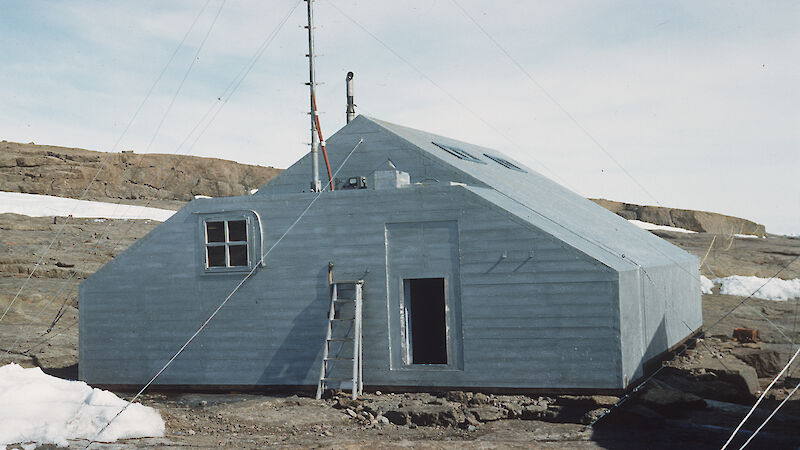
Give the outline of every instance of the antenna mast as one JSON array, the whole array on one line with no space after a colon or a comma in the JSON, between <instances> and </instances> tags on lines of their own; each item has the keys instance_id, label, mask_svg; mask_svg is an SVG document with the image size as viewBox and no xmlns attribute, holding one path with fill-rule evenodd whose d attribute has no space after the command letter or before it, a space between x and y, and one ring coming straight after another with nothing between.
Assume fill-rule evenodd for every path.
<instances>
[{"instance_id":1,"label":"antenna mast","mask_svg":"<svg viewBox=\"0 0 800 450\"><path fill-rule=\"evenodd\" d=\"M309 77L310 101L311 144L312 174L311 190L318 193L321 189L319 174L319 144L317 125L317 114L315 98L315 72L314 67L315 57L314 53L313 18L313 0L305 0L307 3L308 24L306 28L308 29L308 39L309 49L307 57L309 58Z\"/></svg>"},{"instance_id":2,"label":"antenna mast","mask_svg":"<svg viewBox=\"0 0 800 450\"><path fill-rule=\"evenodd\" d=\"M347 102L346 115L346 123L350 123L355 117L355 111L353 81L354 76L353 72L348 72L346 76L346 98Z\"/></svg>"}]
</instances>

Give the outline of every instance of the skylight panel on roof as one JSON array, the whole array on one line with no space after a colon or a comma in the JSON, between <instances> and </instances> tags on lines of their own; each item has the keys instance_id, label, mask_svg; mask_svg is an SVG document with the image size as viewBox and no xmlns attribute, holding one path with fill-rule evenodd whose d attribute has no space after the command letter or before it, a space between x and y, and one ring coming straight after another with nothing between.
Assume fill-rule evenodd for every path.
<instances>
[{"instance_id":1,"label":"skylight panel on roof","mask_svg":"<svg viewBox=\"0 0 800 450\"><path fill-rule=\"evenodd\" d=\"M483 164L487 164L485 162L479 159L466 151L456 147L435 142L431 143L452 155L460 159Z\"/></svg>"},{"instance_id":2,"label":"skylight panel on roof","mask_svg":"<svg viewBox=\"0 0 800 450\"><path fill-rule=\"evenodd\" d=\"M484 156L509 169L514 170L525 173L527 172L521 168L513 163L500 157L494 156L484 153Z\"/></svg>"}]
</instances>

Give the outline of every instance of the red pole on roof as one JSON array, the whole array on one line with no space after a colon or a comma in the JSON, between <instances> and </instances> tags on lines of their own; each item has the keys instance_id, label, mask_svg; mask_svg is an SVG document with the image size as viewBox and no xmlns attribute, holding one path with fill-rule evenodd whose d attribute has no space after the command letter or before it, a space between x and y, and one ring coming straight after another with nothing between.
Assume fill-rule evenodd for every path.
<instances>
[{"instance_id":1,"label":"red pole on roof","mask_svg":"<svg viewBox=\"0 0 800 450\"><path fill-rule=\"evenodd\" d=\"M314 109L314 116L316 119L316 128L321 146L324 159L329 178L330 191L333 191L334 189L331 170L326 150L326 146L321 131L319 117L317 113L317 108L316 103L315 96L312 96L312 100Z\"/></svg>"}]
</instances>

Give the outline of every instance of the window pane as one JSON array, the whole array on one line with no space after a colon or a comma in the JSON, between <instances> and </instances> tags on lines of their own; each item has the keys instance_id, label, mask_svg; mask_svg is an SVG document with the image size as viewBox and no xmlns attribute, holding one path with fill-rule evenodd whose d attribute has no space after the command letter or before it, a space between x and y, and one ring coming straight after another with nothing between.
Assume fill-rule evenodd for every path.
<instances>
[{"instance_id":1,"label":"window pane","mask_svg":"<svg viewBox=\"0 0 800 450\"><path fill-rule=\"evenodd\" d=\"M229 245L230 261L230 266L248 266L247 247L246 245Z\"/></svg>"},{"instance_id":2,"label":"window pane","mask_svg":"<svg viewBox=\"0 0 800 450\"><path fill-rule=\"evenodd\" d=\"M484 157L485 156L491 159L501 165L509 169L515 170L517 171L526 172L518 166L511 162L502 158L484 153Z\"/></svg>"},{"instance_id":3,"label":"window pane","mask_svg":"<svg viewBox=\"0 0 800 450\"><path fill-rule=\"evenodd\" d=\"M460 159L485 164L483 161L464 150L460 149L460 148L435 142L431 143L435 145L443 150Z\"/></svg>"},{"instance_id":4,"label":"window pane","mask_svg":"<svg viewBox=\"0 0 800 450\"><path fill-rule=\"evenodd\" d=\"M225 242L224 222L206 222L206 230L207 242Z\"/></svg>"},{"instance_id":5,"label":"window pane","mask_svg":"<svg viewBox=\"0 0 800 450\"><path fill-rule=\"evenodd\" d=\"M236 220L234 221L228 221L229 242L242 241L247 241L246 224L246 220Z\"/></svg>"},{"instance_id":6,"label":"window pane","mask_svg":"<svg viewBox=\"0 0 800 450\"><path fill-rule=\"evenodd\" d=\"M207 259L208 267L226 267L225 254L225 246L207 246Z\"/></svg>"}]
</instances>

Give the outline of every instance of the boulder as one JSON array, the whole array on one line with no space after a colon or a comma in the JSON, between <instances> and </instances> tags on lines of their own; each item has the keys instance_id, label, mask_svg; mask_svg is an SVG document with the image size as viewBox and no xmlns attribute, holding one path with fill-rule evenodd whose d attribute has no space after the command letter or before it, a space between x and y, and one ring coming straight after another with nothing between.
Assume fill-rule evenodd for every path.
<instances>
[{"instance_id":1,"label":"boulder","mask_svg":"<svg viewBox=\"0 0 800 450\"><path fill-rule=\"evenodd\" d=\"M697 395L672 389L654 380L646 386L643 392L633 399L635 402L643 404L649 408L656 411L665 416L670 417L677 417L684 414L686 411L702 409L706 407L705 401Z\"/></svg>"},{"instance_id":2,"label":"boulder","mask_svg":"<svg viewBox=\"0 0 800 450\"><path fill-rule=\"evenodd\" d=\"M384 417L393 424L400 425L433 426L456 427L466 422L466 416L463 411L459 408L447 405L421 405L414 407L405 407L388 410L383 413Z\"/></svg>"},{"instance_id":3,"label":"boulder","mask_svg":"<svg viewBox=\"0 0 800 450\"><path fill-rule=\"evenodd\" d=\"M729 365L731 358L726 360L727 368L715 366L708 368L696 368L690 369L670 367L665 369L659 377L666 384L675 389L709 399L735 403L751 403L755 397L759 389L757 374L753 368L742 363L738 365Z\"/></svg>"},{"instance_id":4,"label":"boulder","mask_svg":"<svg viewBox=\"0 0 800 450\"><path fill-rule=\"evenodd\" d=\"M591 408L609 407L615 404L619 399L620 397L603 395L586 395L582 396L566 395L561 395L556 398L555 403L556 405L565 406L581 406Z\"/></svg>"},{"instance_id":5,"label":"boulder","mask_svg":"<svg viewBox=\"0 0 800 450\"><path fill-rule=\"evenodd\" d=\"M410 422L408 412L408 410L400 409L395 409L384 412L383 416L392 423L396 425L406 425Z\"/></svg>"},{"instance_id":6,"label":"boulder","mask_svg":"<svg viewBox=\"0 0 800 450\"><path fill-rule=\"evenodd\" d=\"M507 413L503 409L491 406L478 406L467 409L478 421L483 422L487 422L499 420L507 417Z\"/></svg>"},{"instance_id":7,"label":"boulder","mask_svg":"<svg viewBox=\"0 0 800 450\"><path fill-rule=\"evenodd\" d=\"M474 394L473 394L472 398L469 400L469 404L472 405L482 405L489 404L490 402L490 398L485 394L479 392Z\"/></svg>"},{"instance_id":8,"label":"boulder","mask_svg":"<svg viewBox=\"0 0 800 450\"><path fill-rule=\"evenodd\" d=\"M566 406L550 405L546 410L540 413L538 420L556 423L582 423L585 415L588 409L583 406Z\"/></svg>"},{"instance_id":9,"label":"boulder","mask_svg":"<svg viewBox=\"0 0 800 450\"><path fill-rule=\"evenodd\" d=\"M467 393L462 391L449 391L445 393L444 398L449 401L454 402L467 404L466 403L470 400L471 396Z\"/></svg>"},{"instance_id":10,"label":"boulder","mask_svg":"<svg viewBox=\"0 0 800 450\"><path fill-rule=\"evenodd\" d=\"M333 407L339 409L344 409L348 408L357 409L362 403L361 399L355 399L355 400L348 396L338 396L335 400Z\"/></svg>"},{"instance_id":11,"label":"boulder","mask_svg":"<svg viewBox=\"0 0 800 450\"><path fill-rule=\"evenodd\" d=\"M740 390L745 391L749 394L748 403L751 398L755 398L760 390L760 388L756 371L753 367L747 366L729 369L718 369L712 370L721 380L730 382L737 386Z\"/></svg>"},{"instance_id":12,"label":"boulder","mask_svg":"<svg viewBox=\"0 0 800 450\"><path fill-rule=\"evenodd\" d=\"M605 415L610 409L604 408L598 408L589 411L585 413L581 421L582 424L587 425L591 424L596 420Z\"/></svg>"},{"instance_id":13,"label":"boulder","mask_svg":"<svg viewBox=\"0 0 800 450\"><path fill-rule=\"evenodd\" d=\"M503 407L507 410L507 414L508 418L521 418L523 414L523 406L517 403L503 403Z\"/></svg>"},{"instance_id":14,"label":"boulder","mask_svg":"<svg viewBox=\"0 0 800 450\"><path fill-rule=\"evenodd\" d=\"M737 358L753 368L759 377L765 378L774 376L782 370L783 364L779 353L773 350L766 350L754 348L742 347L733 350L733 355Z\"/></svg>"},{"instance_id":15,"label":"boulder","mask_svg":"<svg viewBox=\"0 0 800 450\"><path fill-rule=\"evenodd\" d=\"M537 404L532 404L524 406L520 417L524 420L539 420L549 408L545 405Z\"/></svg>"},{"instance_id":16,"label":"boulder","mask_svg":"<svg viewBox=\"0 0 800 450\"><path fill-rule=\"evenodd\" d=\"M419 426L433 426L435 425L447 427L455 427L465 422L466 418L465 414L461 409L447 406L425 406L425 407L409 411L409 417L411 422Z\"/></svg>"}]
</instances>

